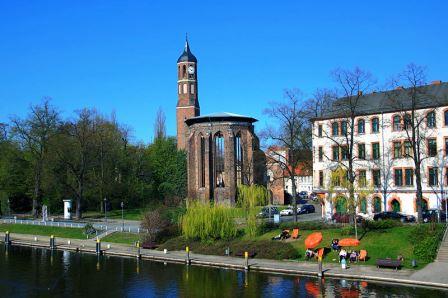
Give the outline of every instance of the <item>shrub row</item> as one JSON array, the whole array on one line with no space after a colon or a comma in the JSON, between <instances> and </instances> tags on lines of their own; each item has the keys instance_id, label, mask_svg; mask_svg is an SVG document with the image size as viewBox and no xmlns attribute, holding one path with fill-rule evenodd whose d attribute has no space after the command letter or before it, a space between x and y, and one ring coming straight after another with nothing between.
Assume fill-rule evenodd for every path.
<instances>
[{"instance_id":1,"label":"shrub row","mask_svg":"<svg viewBox=\"0 0 448 298\"><path fill-rule=\"evenodd\" d=\"M410 242L414 243L414 255L420 259L429 262L433 261L436 257L438 248L443 237L444 231L444 225L436 225L434 226L422 224L415 226L409 237Z\"/></svg>"}]
</instances>

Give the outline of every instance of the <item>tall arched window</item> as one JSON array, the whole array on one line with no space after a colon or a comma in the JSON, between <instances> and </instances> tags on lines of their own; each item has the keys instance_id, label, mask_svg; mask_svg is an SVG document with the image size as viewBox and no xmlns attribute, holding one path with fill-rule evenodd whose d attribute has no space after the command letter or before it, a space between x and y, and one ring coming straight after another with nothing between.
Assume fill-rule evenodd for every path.
<instances>
[{"instance_id":1,"label":"tall arched window","mask_svg":"<svg viewBox=\"0 0 448 298\"><path fill-rule=\"evenodd\" d=\"M427 127L430 128L435 128L436 126L436 120L435 113L436 112L432 111L428 113L426 117L427 123Z\"/></svg>"},{"instance_id":2,"label":"tall arched window","mask_svg":"<svg viewBox=\"0 0 448 298\"><path fill-rule=\"evenodd\" d=\"M223 187L225 186L224 167L225 163L224 140L223 134L219 132L215 135L214 150L214 155L215 175L215 179L216 187Z\"/></svg>"},{"instance_id":3,"label":"tall arched window","mask_svg":"<svg viewBox=\"0 0 448 298\"><path fill-rule=\"evenodd\" d=\"M365 132L365 121L363 119L359 119L361 120L358 120L358 134L364 134Z\"/></svg>"},{"instance_id":4,"label":"tall arched window","mask_svg":"<svg viewBox=\"0 0 448 298\"><path fill-rule=\"evenodd\" d=\"M367 201L365 197L361 197L363 198L360 198L360 212L366 214L367 212Z\"/></svg>"},{"instance_id":5,"label":"tall arched window","mask_svg":"<svg viewBox=\"0 0 448 298\"><path fill-rule=\"evenodd\" d=\"M205 187L205 140L204 136L201 135L200 138L200 156L199 161L200 179L200 187Z\"/></svg>"},{"instance_id":6,"label":"tall arched window","mask_svg":"<svg viewBox=\"0 0 448 298\"><path fill-rule=\"evenodd\" d=\"M407 114L404 115L404 126L405 130L411 129L412 127L412 120L411 115L407 113Z\"/></svg>"},{"instance_id":7,"label":"tall arched window","mask_svg":"<svg viewBox=\"0 0 448 298\"><path fill-rule=\"evenodd\" d=\"M372 118L371 123L372 134L373 133L378 133L379 131L379 119L375 117L376 118Z\"/></svg>"},{"instance_id":8,"label":"tall arched window","mask_svg":"<svg viewBox=\"0 0 448 298\"><path fill-rule=\"evenodd\" d=\"M399 115L395 115L393 118L393 129L394 131L398 131L401 130L401 117Z\"/></svg>"},{"instance_id":9,"label":"tall arched window","mask_svg":"<svg viewBox=\"0 0 448 298\"><path fill-rule=\"evenodd\" d=\"M235 156L235 165L236 175L237 185L244 184L243 177L243 160L241 139L241 135L238 133L235 138L235 150L234 148Z\"/></svg>"},{"instance_id":10,"label":"tall arched window","mask_svg":"<svg viewBox=\"0 0 448 298\"><path fill-rule=\"evenodd\" d=\"M373 200L373 211L374 213L378 213L381 212L381 199L379 197L375 197Z\"/></svg>"}]
</instances>

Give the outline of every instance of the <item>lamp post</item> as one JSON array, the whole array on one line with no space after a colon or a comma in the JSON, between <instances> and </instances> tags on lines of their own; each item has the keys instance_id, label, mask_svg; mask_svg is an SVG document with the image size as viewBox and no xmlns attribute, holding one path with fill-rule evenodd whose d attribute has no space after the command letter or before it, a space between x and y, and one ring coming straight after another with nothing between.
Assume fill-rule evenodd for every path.
<instances>
[{"instance_id":1,"label":"lamp post","mask_svg":"<svg viewBox=\"0 0 448 298\"><path fill-rule=\"evenodd\" d=\"M122 231L124 231L124 203L122 200L121 204L122 214Z\"/></svg>"},{"instance_id":2,"label":"lamp post","mask_svg":"<svg viewBox=\"0 0 448 298\"><path fill-rule=\"evenodd\" d=\"M104 201L104 206L105 218L105 222L107 222L107 199L105 196Z\"/></svg>"}]
</instances>

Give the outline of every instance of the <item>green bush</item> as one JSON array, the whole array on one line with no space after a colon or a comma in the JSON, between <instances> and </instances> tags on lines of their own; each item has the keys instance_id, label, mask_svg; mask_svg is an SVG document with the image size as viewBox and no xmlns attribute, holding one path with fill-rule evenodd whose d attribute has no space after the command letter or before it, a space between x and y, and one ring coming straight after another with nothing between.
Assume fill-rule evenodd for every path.
<instances>
[{"instance_id":1,"label":"green bush","mask_svg":"<svg viewBox=\"0 0 448 298\"><path fill-rule=\"evenodd\" d=\"M213 205L201 203L197 201L192 201L189 205L185 214L180 217L180 222L182 233L187 239L211 240L222 239L233 239L237 234L237 227L233 216L234 212L231 207L220 205Z\"/></svg>"},{"instance_id":2,"label":"green bush","mask_svg":"<svg viewBox=\"0 0 448 298\"><path fill-rule=\"evenodd\" d=\"M340 234L344 236L348 236L355 235L355 231L354 226L353 226L349 225L351 226L346 226L342 228L341 227Z\"/></svg>"},{"instance_id":3,"label":"green bush","mask_svg":"<svg viewBox=\"0 0 448 298\"><path fill-rule=\"evenodd\" d=\"M414 227L413 231L410 233L409 240L414 243L414 255L420 259L424 261L429 262L433 261L436 257L438 248L443 237L444 231L443 225L436 225L434 230L430 225L421 224Z\"/></svg>"},{"instance_id":4,"label":"green bush","mask_svg":"<svg viewBox=\"0 0 448 298\"><path fill-rule=\"evenodd\" d=\"M300 257L297 249L296 249L289 243L267 240L260 240L256 241L236 239L231 241L226 241L220 240L206 243L199 241L189 240L183 237L177 237L169 240L163 244L157 249L161 250L165 249L172 250L184 250L187 245L190 249L193 252L201 254L218 255L224 255L227 248L229 248L232 256L245 251L256 252L255 258L276 259L280 260L283 259L296 259Z\"/></svg>"},{"instance_id":5,"label":"green bush","mask_svg":"<svg viewBox=\"0 0 448 298\"><path fill-rule=\"evenodd\" d=\"M404 224L397 220L387 220L377 221L367 220L362 223L367 231L380 230L390 229L391 228L401 226Z\"/></svg>"},{"instance_id":6,"label":"green bush","mask_svg":"<svg viewBox=\"0 0 448 298\"><path fill-rule=\"evenodd\" d=\"M280 228L283 230L284 229L289 229L298 228L302 230L317 230L332 229L337 227L340 225L328 224L321 221L308 221L306 222L285 222L280 224Z\"/></svg>"},{"instance_id":7,"label":"green bush","mask_svg":"<svg viewBox=\"0 0 448 298\"><path fill-rule=\"evenodd\" d=\"M91 223L87 223L84 227L83 229L83 233L90 236L96 234L97 230L95 229Z\"/></svg>"},{"instance_id":8,"label":"green bush","mask_svg":"<svg viewBox=\"0 0 448 298\"><path fill-rule=\"evenodd\" d=\"M265 222L264 222L259 225L258 228L257 234L260 235L262 235L271 231L276 230L280 227L280 225L276 223L269 221Z\"/></svg>"}]
</instances>

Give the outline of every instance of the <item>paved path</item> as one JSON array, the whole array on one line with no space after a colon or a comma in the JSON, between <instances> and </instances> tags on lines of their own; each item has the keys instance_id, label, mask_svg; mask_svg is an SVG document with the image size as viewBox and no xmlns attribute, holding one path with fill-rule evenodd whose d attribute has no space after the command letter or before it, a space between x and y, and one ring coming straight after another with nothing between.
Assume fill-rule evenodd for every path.
<instances>
[{"instance_id":1,"label":"paved path","mask_svg":"<svg viewBox=\"0 0 448 298\"><path fill-rule=\"evenodd\" d=\"M360 265L354 265L350 268L346 270L341 269L338 264L324 264L323 268L326 276L340 278L350 278L364 280L374 280L384 282L415 285L444 287L448 289L448 266L440 266L436 263L431 264L419 271L404 269L396 271L391 269L378 269L374 266ZM249 264L250 270L289 274L297 274L317 276L318 270L317 263L311 262L281 261L262 259L250 259ZM192 265L202 265L224 267L232 268L240 270L244 270L245 266L245 262L243 258L234 257L218 256L195 254L193 251L190 256ZM166 254L162 251L150 250L141 249L141 258L146 259L167 262L175 262L186 263L186 253L179 251L171 251ZM74 250L95 253L95 240L88 240L68 239L56 238L57 249L68 250ZM102 243L102 247L105 255L112 255L134 257L138 256L138 248L127 245L111 243ZM12 234L11 238L13 245L17 245L36 246L49 248L49 237L39 236L36 242L33 235L26 235ZM4 233L0 233L0 239L4 240Z\"/></svg>"}]
</instances>

